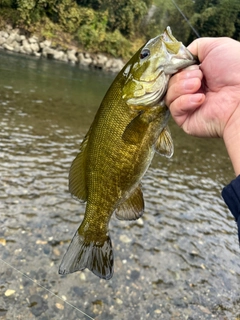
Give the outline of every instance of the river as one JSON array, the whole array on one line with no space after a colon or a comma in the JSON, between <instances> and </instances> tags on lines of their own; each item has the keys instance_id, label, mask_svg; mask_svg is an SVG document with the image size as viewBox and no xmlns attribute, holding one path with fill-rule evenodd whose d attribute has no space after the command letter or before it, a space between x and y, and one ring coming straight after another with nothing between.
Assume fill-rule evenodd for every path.
<instances>
[{"instance_id":1,"label":"river","mask_svg":"<svg viewBox=\"0 0 240 320\"><path fill-rule=\"evenodd\" d=\"M135 222L119 221L113 216L110 224L115 260L114 276L110 281L101 280L87 270L64 276L58 275L59 265L71 239L83 217L84 205L73 199L68 191L68 174L70 165L105 93L113 79L113 75L98 71L85 70L69 64L12 54L0 51L0 255L0 319L46 319L145 320L150 319L177 320L240 319L240 252L235 221L221 198L221 189L235 177L222 140L213 139L200 139L188 136L171 121L170 126L175 147L174 156L169 160L157 155L143 180L143 188L146 209L142 218Z\"/></svg>"}]
</instances>

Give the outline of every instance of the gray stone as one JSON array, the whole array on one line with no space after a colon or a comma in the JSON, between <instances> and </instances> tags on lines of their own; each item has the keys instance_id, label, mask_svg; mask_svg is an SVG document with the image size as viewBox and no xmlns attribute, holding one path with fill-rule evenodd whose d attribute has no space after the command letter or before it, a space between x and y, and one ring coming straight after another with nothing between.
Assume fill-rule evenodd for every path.
<instances>
[{"instance_id":1,"label":"gray stone","mask_svg":"<svg viewBox=\"0 0 240 320\"><path fill-rule=\"evenodd\" d=\"M122 60L120 59L112 59L112 64L110 68L108 69L113 72L118 72L123 68L124 64Z\"/></svg>"},{"instance_id":2,"label":"gray stone","mask_svg":"<svg viewBox=\"0 0 240 320\"><path fill-rule=\"evenodd\" d=\"M0 32L0 36L1 36L6 39L10 36L9 35L8 32L4 31L2 31Z\"/></svg>"},{"instance_id":3,"label":"gray stone","mask_svg":"<svg viewBox=\"0 0 240 320\"><path fill-rule=\"evenodd\" d=\"M79 60L78 59L76 56L77 51L74 49L70 50L68 50L67 53L67 57L70 62L75 63Z\"/></svg>"},{"instance_id":4,"label":"gray stone","mask_svg":"<svg viewBox=\"0 0 240 320\"><path fill-rule=\"evenodd\" d=\"M31 44L30 42L30 47L34 53L35 53L39 52L40 48L39 44L36 42L32 42Z\"/></svg>"},{"instance_id":5,"label":"gray stone","mask_svg":"<svg viewBox=\"0 0 240 320\"><path fill-rule=\"evenodd\" d=\"M97 54L96 59L96 66L100 68L103 68L108 60L106 56L102 54Z\"/></svg>"},{"instance_id":6,"label":"gray stone","mask_svg":"<svg viewBox=\"0 0 240 320\"><path fill-rule=\"evenodd\" d=\"M42 49L47 47L51 47L51 41L50 40L46 40L42 42L41 41L40 46Z\"/></svg>"},{"instance_id":7,"label":"gray stone","mask_svg":"<svg viewBox=\"0 0 240 320\"><path fill-rule=\"evenodd\" d=\"M20 50L20 45L18 41L17 43L16 39L11 45L13 46L13 49L15 52L19 52Z\"/></svg>"},{"instance_id":8,"label":"gray stone","mask_svg":"<svg viewBox=\"0 0 240 320\"><path fill-rule=\"evenodd\" d=\"M35 36L33 36L29 38L28 41L30 44L34 44L38 42L38 38Z\"/></svg>"},{"instance_id":9,"label":"gray stone","mask_svg":"<svg viewBox=\"0 0 240 320\"><path fill-rule=\"evenodd\" d=\"M3 48L9 51L13 51L13 46L9 45L11 44L4 43L3 46Z\"/></svg>"},{"instance_id":10,"label":"gray stone","mask_svg":"<svg viewBox=\"0 0 240 320\"><path fill-rule=\"evenodd\" d=\"M5 38L0 35L0 46L1 46L6 42L6 38Z\"/></svg>"},{"instance_id":11,"label":"gray stone","mask_svg":"<svg viewBox=\"0 0 240 320\"><path fill-rule=\"evenodd\" d=\"M21 45L19 49L19 52L25 54L26 54L26 52L23 46Z\"/></svg>"},{"instance_id":12,"label":"gray stone","mask_svg":"<svg viewBox=\"0 0 240 320\"><path fill-rule=\"evenodd\" d=\"M27 39L26 39L22 41L22 43L24 50L27 54L31 54L32 52L31 46L30 45Z\"/></svg>"},{"instance_id":13,"label":"gray stone","mask_svg":"<svg viewBox=\"0 0 240 320\"><path fill-rule=\"evenodd\" d=\"M11 33L8 38L7 37L6 43L10 45L15 41L15 35L16 37L15 33Z\"/></svg>"},{"instance_id":14,"label":"gray stone","mask_svg":"<svg viewBox=\"0 0 240 320\"><path fill-rule=\"evenodd\" d=\"M20 41L22 41L26 39L26 36L24 35L20 35Z\"/></svg>"},{"instance_id":15,"label":"gray stone","mask_svg":"<svg viewBox=\"0 0 240 320\"><path fill-rule=\"evenodd\" d=\"M78 55L78 59L80 64L84 66L90 66L88 65L92 64L92 59L89 54L85 54L85 56L81 51Z\"/></svg>"},{"instance_id":16,"label":"gray stone","mask_svg":"<svg viewBox=\"0 0 240 320\"><path fill-rule=\"evenodd\" d=\"M58 51L56 50L54 54L54 59L66 62L68 62L68 58L66 53L63 52L65 51L60 50L62 51Z\"/></svg>"}]
</instances>

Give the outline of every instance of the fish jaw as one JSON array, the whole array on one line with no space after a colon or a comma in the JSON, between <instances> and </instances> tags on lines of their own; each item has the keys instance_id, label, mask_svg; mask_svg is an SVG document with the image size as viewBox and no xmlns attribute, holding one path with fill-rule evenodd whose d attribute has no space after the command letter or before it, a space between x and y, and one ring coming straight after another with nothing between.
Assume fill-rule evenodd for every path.
<instances>
[{"instance_id":1,"label":"fish jaw","mask_svg":"<svg viewBox=\"0 0 240 320\"><path fill-rule=\"evenodd\" d=\"M168 26L164 32L162 36L162 41L169 55L169 59L168 63L164 66L164 73L167 74L171 75L175 73L181 69L185 68L191 65L199 63L198 59L184 46L182 42L177 41L175 37L172 35L171 28Z\"/></svg>"}]
</instances>

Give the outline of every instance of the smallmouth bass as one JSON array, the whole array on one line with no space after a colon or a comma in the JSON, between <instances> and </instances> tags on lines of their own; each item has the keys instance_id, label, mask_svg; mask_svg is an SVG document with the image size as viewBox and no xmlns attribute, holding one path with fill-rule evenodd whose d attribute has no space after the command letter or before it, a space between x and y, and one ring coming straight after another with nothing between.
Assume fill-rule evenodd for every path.
<instances>
[{"instance_id":1,"label":"smallmouth bass","mask_svg":"<svg viewBox=\"0 0 240 320\"><path fill-rule=\"evenodd\" d=\"M173 153L173 142L167 125L170 113L163 100L170 76L179 70L196 63L196 59L181 42L177 41L172 34L169 26L164 33L148 41L129 61L119 73L108 90L102 102L93 122L80 147L80 151L71 166L69 176L69 188L71 193L83 202L87 202L84 218L79 228L76 232L64 256L59 269L59 274L66 274L87 268L100 278L109 279L113 276L113 251L108 226L111 217L114 212L118 219L132 220L137 219L144 213L144 202L141 187L141 180L150 164L155 152L167 157L171 157Z\"/></svg>"}]
</instances>

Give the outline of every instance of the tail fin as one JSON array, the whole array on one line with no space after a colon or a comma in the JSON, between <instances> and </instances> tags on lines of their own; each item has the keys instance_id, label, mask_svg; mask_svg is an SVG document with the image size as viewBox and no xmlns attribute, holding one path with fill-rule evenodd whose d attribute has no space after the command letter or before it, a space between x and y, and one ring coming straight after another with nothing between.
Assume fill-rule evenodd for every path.
<instances>
[{"instance_id":1,"label":"tail fin","mask_svg":"<svg viewBox=\"0 0 240 320\"><path fill-rule=\"evenodd\" d=\"M112 277L113 273L113 264L114 262L112 246L110 237L107 234L104 242L96 242L92 241L90 242L86 242L83 236L79 234L78 230L77 230L64 256L59 269L59 274L66 274L75 272L87 268L99 277L108 280Z\"/></svg>"}]
</instances>

